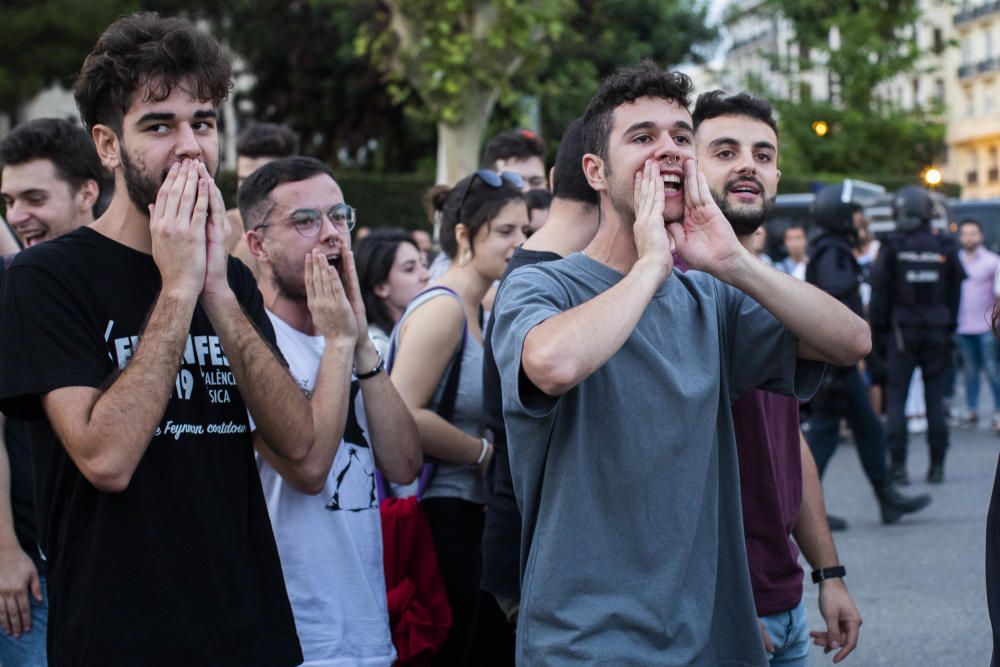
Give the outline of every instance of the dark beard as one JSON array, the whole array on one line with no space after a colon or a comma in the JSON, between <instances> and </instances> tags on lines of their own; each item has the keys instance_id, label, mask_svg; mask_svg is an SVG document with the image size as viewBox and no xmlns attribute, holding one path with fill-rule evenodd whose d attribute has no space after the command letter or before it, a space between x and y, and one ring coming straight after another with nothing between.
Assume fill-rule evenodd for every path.
<instances>
[{"instance_id":1,"label":"dark beard","mask_svg":"<svg viewBox=\"0 0 1000 667\"><path fill-rule=\"evenodd\" d=\"M722 194L710 189L713 197L721 211L730 223L738 237L744 237L753 234L765 221L773 208L775 199L772 195L769 199L765 195L763 205L757 209L749 209L743 208L738 210L731 206L724 194L736 183L727 183ZM763 187L758 183L761 193L765 192ZM740 181L749 180L744 178Z\"/></svg>"},{"instance_id":2,"label":"dark beard","mask_svg":"<svg viewBox=\"0 0 1000 667\"><path fill-rule=\"evenodd\" d=\"M128 153L121 147L120 155L127 192L134 206L142 213L148 215L150 206L155 203L159 190L166 178L168 172L164 170L158 183L143 174L128 157Z\"/></svg>"}]
</instances>

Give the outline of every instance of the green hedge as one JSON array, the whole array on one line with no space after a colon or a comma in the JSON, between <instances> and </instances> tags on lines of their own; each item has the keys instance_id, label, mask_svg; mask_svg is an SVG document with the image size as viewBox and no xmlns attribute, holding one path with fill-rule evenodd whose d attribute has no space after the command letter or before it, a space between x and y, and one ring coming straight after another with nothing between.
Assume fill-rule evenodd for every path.
<instances>
[{"instance_id":1,"label":"green hedge","mask_svg":"<svg viewBox=\"0 0 1000 667\"><path fill-rule=\"evenodd\" d=\"M780 180L779 193L785 194L811 192L815 189L816 184L829 184L848 178L866 181L884 186L888 192L892 192L906 185L924 185L920 177L911 175L885 174L870 175L821 173L811 175L783 174ZM947 197L959 197L961 192L961 185L953 183L943 183L936 189Z\"/></svg>"},{"instance_id":2,"label":"green hedge","mask_svg":"<svg viewBox=\"0 0 1000 667\"><path fill-rule=\"evenodd\" d=\"M346 201L358 210L358 225L372 228L394 226L410 229L422 228L430 230L430 226L423 208L423 196L433 183L433 179L425 176L408 174L380 174L342 170L334 174L343 191ZM220 170L216 180L229 206L236 206L236 176L234 171Z\"/></svg>"}]
</instances>

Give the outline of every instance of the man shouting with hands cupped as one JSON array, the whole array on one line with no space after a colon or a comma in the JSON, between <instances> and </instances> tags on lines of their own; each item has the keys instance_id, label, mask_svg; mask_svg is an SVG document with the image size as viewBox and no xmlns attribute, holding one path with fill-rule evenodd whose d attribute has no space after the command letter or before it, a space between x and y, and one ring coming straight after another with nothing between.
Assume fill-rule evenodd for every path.
<instances>
[{"instance_id":1,"label":"man shouting with hands cupped","mask_svg":"<svg viewBox=\"0 0 1000 667\"><path fill-rule=\"evenodd\" d=\"M274 352L274 332L249 270L226 255L227 222L222 198L212 179L220 156L215 112L230 88L230 69L215 41L186 21L140 12L109 25L86 60L75 86L77 103L104 165L114 172L116 191L107 212L92 224L21 253L7 272L0 322L0 406L7 414L29 419L38 505L39 548L49 568L50 604L48 651L50 665L173 665L292 666L303 661L253 454L254 447L277 460L302 461L315 441L310 403Z\"/></svg>"},{"instance_id":2,"label":"man shouting with hands cupped","mask_svg":"<svg viewBox=\"0 0 1000 667\"><path fill-rule=\"evenodd\" d=\"M501 376L513 482L522 510L522 595L517 639L519 660L533 665L620 664L719 665L766 665L750 584L740 516L739 478L730 403L746 389L759 386L806 398L817 388L824 362L854 363L870 346L864 323L828 318L829 296L765 266L742 247L695 164L693 125L687 107L691 80L647 62L619 70L603 83L583 116L586 153L581 167L600 198L601 226L585 250L561 260L518 269L508 277L497 296L493 347ZM673 272L672 249L696 271Z\"/></svg>"}]
</instances>

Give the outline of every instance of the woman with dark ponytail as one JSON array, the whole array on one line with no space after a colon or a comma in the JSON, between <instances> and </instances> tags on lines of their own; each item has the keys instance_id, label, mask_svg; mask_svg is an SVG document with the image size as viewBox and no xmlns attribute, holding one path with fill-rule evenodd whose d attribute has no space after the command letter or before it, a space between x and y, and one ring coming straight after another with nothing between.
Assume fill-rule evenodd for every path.
<instances>
[{"instance_id":1,"label":"woman with dark ponytail","mask_svg":"<svg viewBox=\"0 0 1000 667\"><path fill-rule=\"evenodd\" d=\"M528 213L516 175L482 170L460 181L455 188L436 192L432 202L440 217L440 243L452 263L446 272L411 301L392 332L389 354L392 380L417 421L425 459L437 462L434 474L423 490L421 502L429 518L440 569L452 611L453 624L449 637L433 660L434 664L459 666L467 664L478 612L484 497L483 474L493 457L482 414L482 324L480 304L493 282L501 277L514 250L525 241L524 230L528 225Z\"/></svg>"}]
</instances>

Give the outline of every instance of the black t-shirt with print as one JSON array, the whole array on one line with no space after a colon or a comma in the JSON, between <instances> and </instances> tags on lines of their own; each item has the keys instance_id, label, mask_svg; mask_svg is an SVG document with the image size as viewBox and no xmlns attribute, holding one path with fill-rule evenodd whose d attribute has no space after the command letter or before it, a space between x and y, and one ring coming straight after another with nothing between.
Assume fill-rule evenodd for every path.
<instances>
[{"instance_id":1,"label":"black t-shirt with print","mask_svg":"<svg viewBox=\"0 0 1000 667\"><path fill-rule=\"evenodd\" d=\"M47 561L49 589L48 653L50 665L281 667L300 664L302 659L253 453L246 410L223 350L202 307L195 309L175 385L164 414L126 489L118 494L98 491L80 472L54 434L41 409L39 396L63 386L107 387L132 356L161 284L152 256L135 251L88 228L83 228L22 252L7 271L0 309L0 408L11 417L28 418L35 474L39 545ZM250 272L237 260L229 259L229 282L246 311L273 346L275 336Z\"/></svg>"}]
</instances>

